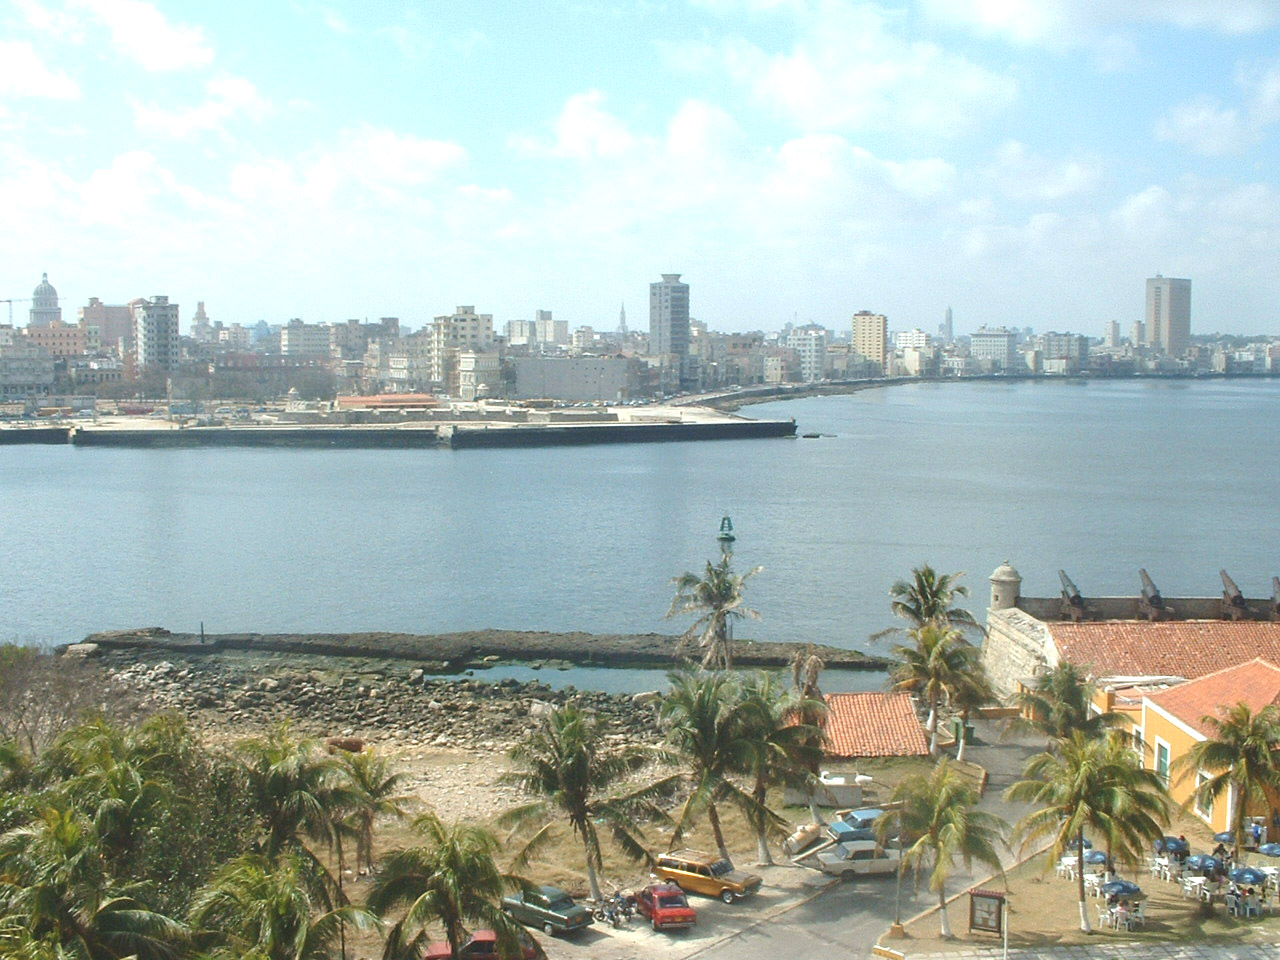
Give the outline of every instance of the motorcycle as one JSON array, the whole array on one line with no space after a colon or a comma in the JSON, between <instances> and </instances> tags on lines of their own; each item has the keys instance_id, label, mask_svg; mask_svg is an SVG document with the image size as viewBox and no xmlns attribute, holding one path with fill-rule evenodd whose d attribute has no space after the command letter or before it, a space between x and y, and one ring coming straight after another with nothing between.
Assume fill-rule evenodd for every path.
<instances>
[{"instance_id":1,"label":"motorcycle","mask_svg":"<svg viewBox=\"0 0 1280 960\"><path fill-rule=\"evenodd\" d=\"M629 923L635 912L634 899L616 893L594 906L593 913L594 919L601 922L607 922L616 929Z\"/></svg>"}]
</instances>

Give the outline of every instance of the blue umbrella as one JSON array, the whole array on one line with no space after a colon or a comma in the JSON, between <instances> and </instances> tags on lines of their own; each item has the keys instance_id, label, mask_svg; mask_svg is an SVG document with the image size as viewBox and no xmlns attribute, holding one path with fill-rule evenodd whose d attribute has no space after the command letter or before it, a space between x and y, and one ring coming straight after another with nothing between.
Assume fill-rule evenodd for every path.
<instances>
[{"instance_id":1,"label":"blue umbrella","mask_svg":"<svg viewBox=\"0 0 1280 960\"><path fill-rule=\"evenodd\" d=\"M1236 883L1249 885L1262 884L1266 879L1266 874L1259 870L1251 867L1239 867L1230 871L1228 875L1231 880Z\"/></svg>"},{"instance_id":2,"label":"blue umbrella","mask_svg":"<svg viewBox=\"0 0 1280 960\"><path fill-rule=\"evenodd\" d=\"M1234 842L1234 833L1230 831L1225 831L1214 834L1213 840L1218 843L1228 844Z\"/></svg>"},{"instance_id":3,"label":"blue umbrella","mask_svg":"<svg viewBox=\"0 0 1280 960\"><path fill-rule=\"evenodd\" d=\"M1257 852L1262 855L1270 857L1280 857L1280 843L1273 842L1259 845Z\"/></svg>"},{"instance_id":4,"label":"blue umbrella","mask_svg":"<svg viewBox=\"0 0 1280 960\"><path fill-rule=\"evenodd\" d=\"M1157 853L1187 854L1190 850L1188 842L1177 837L1173 836L1166 836L1156 842L1155 847Z\"/></svg>"},{"instance_id":5,"label":"blue umbrella","mask_svg":"<svg viewBox=\"0 0 1280 960\"><path fill-rule=\"evenodd\" d=\"M1087 864L1104 864L1107 860L1106 853L1102 851L1090 850L1084 854L1084 862Z\"/></svg>"},{"instance_id":6,"label":"blue umbrella","mask_svg":"<svg viewBox=\"0 0 1280 960\"><path fill-rule=\"evenodd\" d=\"M1109 882L1102 885L1101 889L1103 893L1109 896L1114 895L1124 897L1135 897L1141 894L1141 889L1138 884L1127 880L1118 879Z\"/></svg>"},{"instance_id":7,"label":"blue umbrella","mask_svg":"<svg viewBox=\"0 0 1280 960\"><path fill-rule=\"evenodd\" d=\"M1223 865L1222 861L1218 858L1208 854L1198 854L1187 857L1185 864L1189 869L1201 871L1206 873L1213 871L1220 870Z\"/></svg>"}]
</instances>

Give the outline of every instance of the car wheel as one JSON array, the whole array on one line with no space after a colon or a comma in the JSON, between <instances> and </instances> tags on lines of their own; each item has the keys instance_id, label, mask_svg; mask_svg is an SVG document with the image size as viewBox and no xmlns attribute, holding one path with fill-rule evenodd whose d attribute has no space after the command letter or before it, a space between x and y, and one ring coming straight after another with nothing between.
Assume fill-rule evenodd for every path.
<instances>
[{"instance_id":1,"label":"car wheel","mask_svg":"<svg viewBox=\"0 0 1280 960\"><path fill-rule=\"evenodd\" d=\"M555 933L555 929L552 923L548 922L545 922L542 927L544 933L548 936L553 936Z\"/></svg>"},{"instance_id":2,"label":"car wheel","mask_svg":"<svg viewBox=\"0 0 1280 960\"><path fill-rule=\"evenodd\" d=\"M841 873L841 880L845 882L852 882L856 877L856 873L851 870L847 870Z\"/></svg>"},{"instance_id":3,"label":"car wheel","mask_svg":"<svg viewBox=\"0 0 1280 960\"><path fill-rule=\"evenodd\" d=\"M660 931L660 924L656 918L651 921L652 925L652 929L656 932Z\"/></svg>"},{"instance_id":4,"label":"car wheel","mask_svg":"<svg viewBox=\"0 0 1280 960\"><path fill-rule=\"evenodd\" d=\"M734 893L731 889L725 888L720 892L720 899L726 904L732 904L735 898Z\"/></svg>"}]
</instances>

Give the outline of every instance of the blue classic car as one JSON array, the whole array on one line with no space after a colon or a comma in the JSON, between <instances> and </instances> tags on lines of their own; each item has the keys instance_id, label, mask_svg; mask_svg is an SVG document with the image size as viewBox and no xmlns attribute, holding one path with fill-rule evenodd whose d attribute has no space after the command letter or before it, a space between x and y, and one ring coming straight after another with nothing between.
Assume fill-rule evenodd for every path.
<instances>
[{"instance_id":1,"label":"blue classic car","mask_svg":"<svg viewBox=\"0 0 1280 960\"><path fill-rule=\"evenodd\" d=\"M541 886L504 897L501 902L502 910L520 922L541 929L549 935L571 932L591 925L593 921L590 911L578 904L565 891L552 886Z\"/></svg>"}]
</instances>

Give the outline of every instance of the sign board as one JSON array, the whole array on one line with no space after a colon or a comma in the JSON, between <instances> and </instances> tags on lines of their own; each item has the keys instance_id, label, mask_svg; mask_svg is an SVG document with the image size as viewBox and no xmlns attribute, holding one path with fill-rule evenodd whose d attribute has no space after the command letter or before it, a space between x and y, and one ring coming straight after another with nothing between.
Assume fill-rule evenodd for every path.
<instances>
[{"instance_id":1,"label":"sign board","mask_svg":"<svg viewBox=\"0 0 1280 960\"><path fill-rule=\"evenodd\" d=\"M1003 922L1005 894L1001 892L980 890L970 890L970 909L969 930L1001 934L1003 930Z\"/></svg>"}]
</instances>

